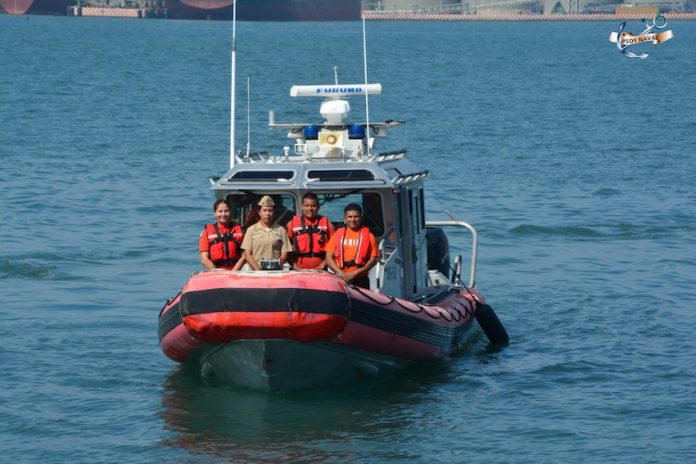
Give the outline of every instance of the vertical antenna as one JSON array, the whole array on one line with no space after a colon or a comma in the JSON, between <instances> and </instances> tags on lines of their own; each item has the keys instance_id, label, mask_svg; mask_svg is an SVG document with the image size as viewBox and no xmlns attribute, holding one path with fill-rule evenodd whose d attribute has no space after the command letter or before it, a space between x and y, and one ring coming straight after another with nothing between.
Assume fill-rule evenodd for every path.
<instances>
[{"instance_id":1,"label":"vertical antenna","mask_svg":"<svg viewBox=\"0 0 696 464\"><path fill-rule=\"evenodd\" d=\"M364 77L366 89L365 94L366 127L367 139L367 151L368 157L371 156L371 150L370 137L371 133L369 121L369 101L367 89L368 82L367 61L366 29L365 28L365 18L363 14L362 19L363 45Z\"/></svg>"},{"instance_id":2,"label":"vertical antenna","mask_svg":"<svg viewBox=\"0 0 696 464\"><path fill-rule=\"evenodd\" d=\"M333 67L335 80L335 84L338 85L339 85L338 78L338 68L335 64Z\"/></svg>"},{"instance_id":3,"label":"vertical antenna","mask_svg":"<svg viewBox=\"0 0 696 464\"><path fill-rule=\"evenodd\" d=\"M236 103L235 99L236 85L236 22L237 0L235 0L233 6L233 21L232 40L231 63L231 104L230 127L230 169L234 167L235 159L235 115Z\"/></svg>"},{"instance_id":4,"label":"vertical antenna","mask_svg":"<svg viewBox=\"0 0 696 464\"><path fill-rule=\"evenodd\" d=\"M246 156L247 161L250 156L250 79L247 75L247 135Z\"/></svg>"}]
</instances>

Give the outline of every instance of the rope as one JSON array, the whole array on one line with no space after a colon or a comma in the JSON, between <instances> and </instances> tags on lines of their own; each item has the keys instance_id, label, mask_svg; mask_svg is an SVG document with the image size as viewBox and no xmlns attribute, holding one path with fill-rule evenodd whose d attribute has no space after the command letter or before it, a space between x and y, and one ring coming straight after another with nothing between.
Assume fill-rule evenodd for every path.
<instances>
[{"instance_id":1,"label":"rope","mask_svg":"<svg viewBox=\"0 0 696 464\"><path fill-rule=\"evenodd\" d=\"M456 302L460 307L452 307L449 311L441 306L429 305L423 305L419 303L413 303L417 309L412 308L403 304L398 298L391 296L386 296L387 302L380 301L372 296L371 294L367 293L363 289L352 284L348 283L347 285L371 301L379 305L388 305L395 302L400 307L412 313L417 314L421 312L434 319L444 319L449 322L453 321L458 322L468 317L473 317L476 312L472 309L470 312L469 306L461 302ZM439 308L444 310L444 312L437 311L437 315L431 314L426 308ZM477 305L478 301L473 293L469 289L465 287L474 300ZM464 309L464 315L461 310L462 305ZM447 318L447 315L451 316L451 320ZM455 312L459 317L455 317Z\"/></svg>"},{"instance_id":2,"label":"rope","mask_svg":"<svg viewBox=\"0 0 696 464\"><path fill-rule=\"evenodd\" d=\"M160 311L158 317L161 317L163 312L166 307L172 303L175 299L181 295L181 289L175 296L167 299Z\"/></svg>"}]
</instances>

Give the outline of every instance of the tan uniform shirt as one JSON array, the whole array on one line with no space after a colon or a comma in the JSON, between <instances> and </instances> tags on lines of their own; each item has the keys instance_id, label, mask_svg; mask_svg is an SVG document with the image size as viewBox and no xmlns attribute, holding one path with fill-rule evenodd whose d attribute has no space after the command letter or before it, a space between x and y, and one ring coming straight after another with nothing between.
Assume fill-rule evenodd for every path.
<instances>
[{"instance_id":1,"label":"tan uniform shirt","mask_svg":"<svg viewBox=\"0 0 696 464\"><path fill-rule=\"evenodd\" d=\"M258 261L262 260L279 259L281 252L292 252L292 246L285 229L278 225L274 225L271 229L267 229L258 222L248 228L244 236L242 244L242 249L250 251L253 257Z\"/></svg>"}]
</instances>

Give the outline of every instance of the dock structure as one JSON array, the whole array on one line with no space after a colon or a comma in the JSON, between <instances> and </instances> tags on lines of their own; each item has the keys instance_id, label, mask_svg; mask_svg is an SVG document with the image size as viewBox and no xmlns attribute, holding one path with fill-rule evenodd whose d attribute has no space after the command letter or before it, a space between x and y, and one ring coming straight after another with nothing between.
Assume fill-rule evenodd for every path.
<instances>
[{"instance_id":1,"label":"dock structure","mask_svg":"<svg viewBox=\"0 0 696 464\"><path fill-rule=\"evenodd\" d=\"M139 18L148 17L147 10L139 8L124 8L102 7L92 7L86 6L80 7L72 5L70 15L73 16L96 17L112 17L135 18Z\"/></svg>"},{"instance_id":2,"label":"dock structure","mask_svg":"<svg viewBox=\"0 0 696 464\"><path fill-rule=\"evenodd\" d=\"M363 17L368 20L397 21L567 21L628 20L645 18L661 14L669 19L678 19L691 20L696 19L696 0L363 0Z\"/></svg>"},{"instance_id":3,"label":"dock structure","mask_svg":"<svg viewBox=\"0 0 696 464\"><path fill-rule=\"evenodd\" d=\"M643 14L535 14L520 12L506 12L471 14L449 14L394 12L385 12L363 11L364 20L381 21L448 21L452 22L461 21L639 21L647 16ZM696 13L664 13L663 16L668 20L696 20Z\"/></svg>"},{"instance_id":4,"label":"dock structure","mask_svg":"<svg viewBox=\"0 0 696 464\"><path fill-rule=\"evenodd\" d=\"M165 4L162 0L121 0L117 1L103 0L78 0L68 7L68 16L101 17L142 18L167 18L167 11Z\"/></svg>"}]
</instances>

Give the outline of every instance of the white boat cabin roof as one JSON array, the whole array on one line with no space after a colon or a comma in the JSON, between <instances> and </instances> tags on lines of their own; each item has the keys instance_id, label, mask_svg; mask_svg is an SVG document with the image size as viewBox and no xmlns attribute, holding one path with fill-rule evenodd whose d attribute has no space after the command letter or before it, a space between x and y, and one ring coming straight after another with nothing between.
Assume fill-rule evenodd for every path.
<instances>
[{"instance_id":1,"label":"white boat cabin roof","mask_svg":"<svg viewBox=\"0 0 696 464\"><path fill-rule=\"evenodd\" d=\"M388 129L402 124L398 121L352 123L348 121L350 110L348 98L353 96L378 95L381 91L381 84L348 85L293 86L289 94L296 97L317 96L324 98L319 111L324 121L320 123L276 124L272 112L269 122L269 128L288 130L288 138L294 142L276 152L252 152L235 154L233 165L225 175L214 180L213 189L228 191L289 191L393 188L420 182L429 174L406 159L406 150L374 153L375 139L385 137Z\"/></svg>"}]
</instances>

